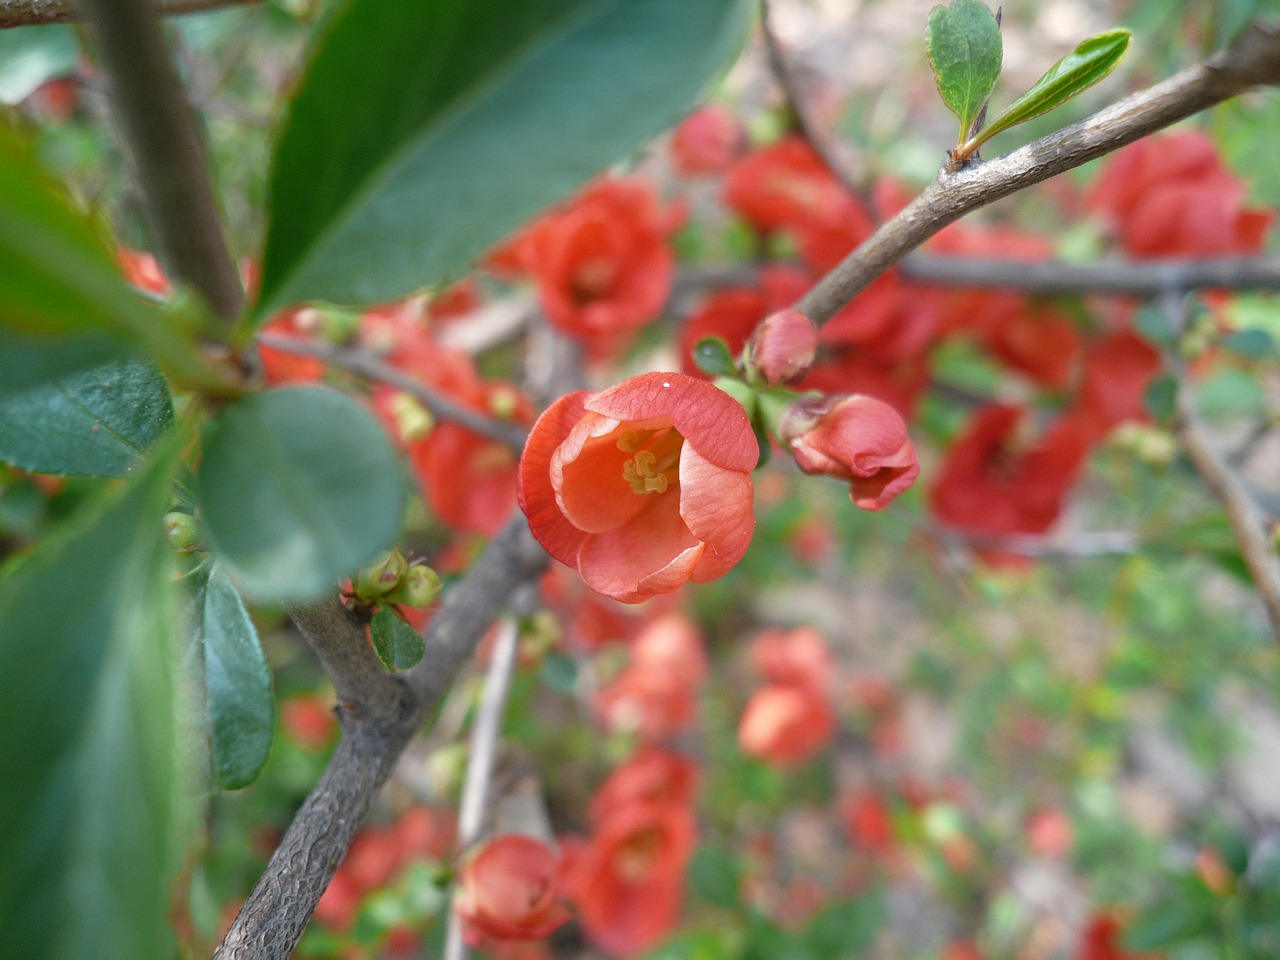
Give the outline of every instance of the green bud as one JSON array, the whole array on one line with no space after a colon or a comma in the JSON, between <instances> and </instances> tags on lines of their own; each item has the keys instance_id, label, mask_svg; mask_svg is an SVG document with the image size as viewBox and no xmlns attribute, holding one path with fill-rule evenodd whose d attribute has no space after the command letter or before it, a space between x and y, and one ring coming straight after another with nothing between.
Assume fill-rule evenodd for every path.
<instances>
[{"instance_id":1,"label":"green bud","mask_svg":"<svg viewBox=\"0 0 1280 960\"><path fill-rule=\"evenodd\" d=\"M377 600L384 597L396 588L405 576L408 569L407 559L397 550L385 551L358 572L353 580L353 592L360 598L366 600Z\"/></svg>"},{"instance_id":2,"label":"green bud","mask_svg":"<svg viewBox=\"0 0 1280 960\"><path fill-rule=\"evenodd\" d=\"M171 547L179 554L188 554L194 552L200 543L199 526L195 516L179 511L173 511L165 515L164 522L166 535Z\"/></svg>"},{"instance_id":3,"label":"green bud","mask_svg":"<svg viewBox=\"0 0 1280 960\"><path fill-rule=\"evenodd\" d=\"M427 566L419 564L409 567L400 583L384 598L389 602L419 609L427 607L436 599L442 587L441 579L433 569Z\"/></svg>"}]
</instances>

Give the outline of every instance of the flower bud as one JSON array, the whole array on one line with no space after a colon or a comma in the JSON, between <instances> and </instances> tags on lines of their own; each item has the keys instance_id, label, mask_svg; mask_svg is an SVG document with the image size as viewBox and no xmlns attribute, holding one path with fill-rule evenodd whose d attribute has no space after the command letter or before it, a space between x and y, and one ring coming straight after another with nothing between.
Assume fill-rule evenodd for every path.
<instances>
[{"instance_id":1,"label":"flower bud","mask_svg":"<svg viewBox=\"0 0 1280 960\"><path fill-rule=\"evenodd\" d=\"M407 559L397 550L385 551L358 572L353 580L353 590L356 595L365 600L376 600L384 597L396 587L406 575L408 568Z\"/></svg>"},{"instance_id":2,"label":"flower bud","mask_svg":"<svg viewBox=\"0 0 1280 960\"><path fill-rule=\"evenodd\" d=\"M166 536L171 547L179 554L187 554L195 551L200 541L199 530L199 524L194 516L180 511L173 511L165 515L164 521Z\"/></svg>"},{"instance_id":3,"label":"flower bud","mask_svg":"<svg viewBox=\"0 0 1280 960\"><path fill-rule=\"evenodd\" d=\"M453 906L463 922L464 937L471 946L482 946L491 941L526 941L546 937L571 917L562 901L559 886L559 855L551 847L531 837L518 834L505 834L490 839L466 862L460 873L460 888Z\"/></svg>"},{"instance_id":4,"label":"flower bud","mask_svg":"<svg viewBox=\"0 0 1280 960\"><path fill-rule=\"evenodd\" d=\"M779 438L787 445L801 470L809 474L826 474L850 483L850 499L858 507L869 510L883 509L897 496L911 486L919 472L919 465L902 417L888 404L864 395L836 394L799 400L782 418Z\"/></svg>"},{"instance_id":5,"label":"flower bud","mask_svg":"<svg viewBox=\"0 0 1280 960\"><path fill-rule=\"evenodd\" d=\"M419 609L429 606L437 597L442 587L440 576L430 567L419 564L409 567L401 581L386 596L386 601Z\"/></svg>"},{"instance_id":6,"label":"flower bud","mask_svg":"<svg viewBox=\"0 0 1280 960\"><path fill-rule=\"evenodd\" d=\"M791 383L803 378L812 366L818 345L818 328L808 317L796 310L784 310L770 315L758 325L747 344L747 362L749 369L758 370L770 386Z\"/></svg>"}]
</instances>

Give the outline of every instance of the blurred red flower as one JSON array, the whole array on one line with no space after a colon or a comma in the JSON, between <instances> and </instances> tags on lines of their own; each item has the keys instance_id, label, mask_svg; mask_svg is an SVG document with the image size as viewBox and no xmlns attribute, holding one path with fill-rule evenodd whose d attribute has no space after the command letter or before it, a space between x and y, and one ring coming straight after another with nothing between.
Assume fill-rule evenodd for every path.
<instances>
[{"instance_id":1,"label":"blurred red flower","mask_svg":"<svg viewBox=\"0 0 1280 960\"><path fill-rule=\"evenodd\" d=\"M722 173L730 167L745 142L745 133L736 117L728 109L712 103L689 114L677 127L672 136L671 150L675 168L680 175L687 177Z\"/></svg>"},{"instance_id":2,"label":"blurred red flower","mask_svg":"<svg viewBox=\"0 0 1280 960\"><path fill-rule=\"evenodd\" d=\"M695 763L685 755L651 745L642 749L614 770L597 791L590 804L589 815L592 822L598 825L614 812L634 803L663 804L690 806L697 786L698 769Z\"/></svg>"},{"instance_id":3,"label":"blurred red flower","mask_svg":"<svg viewBox=\"0 0 1280 960\"><path fill-rule=\"evenodd\" d=\"M635 803L613 810L577 855L572 875L572 888L582 928L592 942L612 954L631 957L652 947L670 932L678 918L686 870L696 841L696 823L690 810L681 804Z\"/></svg>"},{"instance_id":4,"label":"blurred red flower","mask_svg":"<svg viewBox=\"0 0 1280 960\"><path fill-rule=\"evenodd\" d=\"M534 940L547 936L571 917L561 898L558 881L559 855L548 846L532 837L516 834L505 834L487 840L465 863L460 874L460 888L454 902L454 908L463 921L464 937L471 946L481 947L489 940Z\"/></svg>"},{"instance_id":5,"label":"blurred red flower","mask_svg":"<svg viewBox=\"0 0 1280 960\"><path fill-rule=\"evenodd\" d=\"M612 682L597 692L595 705L605 725L615 730L634 732L647 741L660 740L690 728L696 718L696 692L708 669L700 634L690 621L678 614L667 614L645 627L632 645L630 665Z\"/></svg>"},{"instance_id":6,"label":"blurred red flower","mask_svg":"<svg viewBox=\"0 0 1280 960\"><path fill-rule=\"evenodd\" d=\"M743 752L779 767L790 767L805 762L828 745L837 730L836 716L822 691L808 686L772 685L758 690L748 703L739 722L738 743Z\"/></svg>"},{"instance_id":7,"label":"blurred red flower","mask_svg":"<svg viewBox=\"0 0 1280 960\"><path fill-rule=\"evenodd\" d=\"M758 457L758 447L746 414L736 400L708 383L676 373L653 373L634 377L596 395L584 390L560 398L545 411L533 428L520 463L518 497L535 536L555 559L578 569L590 588L627 603L676 590L687 581L706 582L726 574L745 553L754 527L751 472Z\"/></svg>"},{"instance_id":8,"label":"blurred red flower","mask_svg":"<svg viewBox=\"0 0 1280 960\"><path fill-rule=\"evenodd\" d=\"M1112 155L1086 199L1086 205L1107 217L1128 254L1137 257L1207 257L1259 252L1274 216L1270 210L1244 207L1246 186L1226 168L1213 141L1199 129L1184 129L1175 132L1144 138Z\"/></svg>"},{"instance_id":9,"label":"blurred red flower","mask_svg":"<svg viewBox=\"0 0 1280 960\"><path fill-rule=\"evenodd\" d=\"M571 335L589 341L610 340L637 329L656 317L667 299L674 274L674 258L666 243L679 218L661 208L651 188L637 180L602 180L587 189L565 209L547 215L527 230L516 255L536 279L540 302L553 324Z\"/></svg>"},{"instance_id":10,"label":"blurred red flower","mask_svg":"<svg viewBox=\"0 0 1280 960\"><path fill-rule=\"evenodd\" d=\"M1084 369L1078 388L1077 399L1077 412L1097 436L1104 436L1115 426L1126 421L1148 422L1149 418L1144 405L1145 390L1160 371L1161 361L1156 350L1132 332L1122 329L1087 345Z\"/></svg>"},{"instance_id":11,"label":"blurred red flower","mask_svg":"<svg viewBox=\"0 0 1280 960\"><path fill-rule=\"evenodd\" d=\"M995 403L978 410L963 435L953 444L929 492L930 509L939 520L956 528L994 534L1042 534L1059 518L1066 496L1086 458L1089 447L1089 430L1077 419L1062 417L1036 438L1027 438L1018 433L1027 416L1024 409Z\"/></svg>"},{"instance_id":12,"label":"blurred red flower","mask_svg":"<svg viewBox=\"0 0 1280 960\"><path fill-rule=\"evenodd\" d=\"M833 677L834 663L825 639L820 631L812 627L801 627L790 630L766 629L753 643L751 653L752 663L759 674L774 684L805 686L818 690L827 689Z\"/></svg>"},{"instance_id":13,"label":"blurred red flower","mask_svg":"<svg viewBox=\"0 0 1280 960\"><path fill-rule=\"evenodd\" d=\"M725 203L761 232L787 227L797 227L812 220L822 212L838 207L849 196L844 188L809 145L797 136L790 136L748 154L737 161L727 173L725 187Z\"/></svg>"}]
</instances>

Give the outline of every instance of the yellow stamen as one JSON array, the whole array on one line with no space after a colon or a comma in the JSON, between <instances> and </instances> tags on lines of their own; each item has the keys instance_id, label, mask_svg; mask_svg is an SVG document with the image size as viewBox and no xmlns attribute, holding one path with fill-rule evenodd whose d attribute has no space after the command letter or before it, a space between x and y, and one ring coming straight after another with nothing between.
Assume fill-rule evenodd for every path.
<instances>
[{"instance_id":1,"label":"yellow stamen","mask_svg":"<svg viewBox=\"0 0 1280 960\"><path fill-rule=\"evenodd\" d=\"M674 429L666 428L659 430L645 431L623 430L617 441L618 447L625 452L636 452L636 457L623 463L623 477L636 494L663 493L678 479L678 463L684 438Z\"/></svg>"}]
</instances>

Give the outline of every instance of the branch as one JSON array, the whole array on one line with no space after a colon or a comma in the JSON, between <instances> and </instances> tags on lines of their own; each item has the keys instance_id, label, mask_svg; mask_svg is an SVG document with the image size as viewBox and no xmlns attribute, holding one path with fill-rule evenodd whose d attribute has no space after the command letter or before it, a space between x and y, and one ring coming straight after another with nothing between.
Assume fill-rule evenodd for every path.
<instances>
[{"instance_id":1,"label":"branch","mask_svg":"<svg viewBox=\"0 0 1280 960\"><path fill-rule=\"evenodd\" d=\"M340 689L356 694L339 705L343 736L321 779L289 827L264 872L213 956L218 960L285 960L292 952L351 841L364 822L379 788L389 777L402 751L429 716L503 605L501 599L540 574L548 559L531 535L523 515L517 515L494 539L448 596L426 632L426 653L420 665L404 675L373 677L364 633L336 601L299 610L299 624Z\"/></svg>"},{"instance_id":2,"label":"branch","mask_svg":"<svg viewBox=\"0 0 1280 960\"><path fill-rule=\"evenodd\" d=\"M761 26L769 67L783 95L793 120L795 130L806 142L834 177L852 194L862 200L868 211L873 212L874 208L864 190L848 175L825 140L812 123L795 77L770 22L770 0L761 0Z\"/></svg>"},{"instance_id":3,"label":"branch","mask_svg":"<svg viewBox=\"0 0 1280 960\"><path fill-rule=\"evenodd\" d=\"M446 395L422 384L419 380L384 362L368 351L318 342L261 333L256 337L260 345L294 354L318 358L331 365L366 378L386 383L410 394L418 400L436 417L455 422L475 432L503 444L517 453L522 452L528 432L517 424L488 417L453 400Z\"/></svg>"},{"instance_id":4,"label":"branch","mask_svg":"<svg viewBox=\"0 0 1280 960\"><path fill-rule=\"evenodd\" d=\"M0 29L82 20L84 12L76 0L0 0ZM165 16L201 12L226 6L258 2L258 0L153 0L155 14Z\"/></svg>"},{"instance_id":5,"label":"branch","mask_svg":"<svg viewBox=\"0 0 1280 960\"><path fill-rule=\"evenodd\" d=\"M1280 27L1264 27L1254 22L1228 48L1162 82L996 160L974 165L955 174L943 173L908 206L847 257L800 300L796 307L821 326L878 277L927 239L967 213L1103 155L1257 85L1280 83Z\"/></svg>"},{"instance_id":6,"label":"branch","mask_svg":"<svg viewBox=\"0 0 1280 960\"><path fill-rule=\"evenodd\" d=\"M1135 261L1113 260L1080 265L1053 261L1015 261L960 257L941 257L913 254L903 261L900 268L905 277L914 281L957 287L992 287L1044 295L1073 294L1100 294L1156 296L1170 289L1235 289L1280 290L1280 257L1266 257Z\"/></svg>"},{"instance_id":7,"label":"branch","mask_svg":"<svg viewBox=\"0 0 1280 960\"><path fill-rule=\"evenodd\" d=\"M109 95L133 164L147 216L157 235L161 256L172 275L192 284L207 300L217 315L228 322L238 316L244 305L244 291L228 249L207 166L201 137L168 52L156 12L149 0L84 0L83 14L90 25L108 81Z\"/></svg>"}]
</instances>

